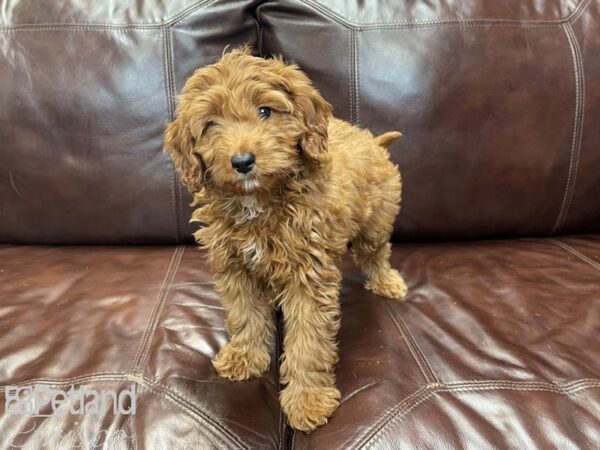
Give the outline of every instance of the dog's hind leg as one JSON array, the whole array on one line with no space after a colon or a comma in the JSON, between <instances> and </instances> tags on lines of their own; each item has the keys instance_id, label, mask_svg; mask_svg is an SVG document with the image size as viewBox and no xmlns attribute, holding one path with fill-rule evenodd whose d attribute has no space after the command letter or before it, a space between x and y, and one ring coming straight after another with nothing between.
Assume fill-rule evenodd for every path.
<instances>
[{"instance_id":1,"label":"dog's hind leg","mask_svg":"<svg viewBox=\"0 0 600 450\"><path fill-rule=\"evenodd\" d=\"M363 225L359 234L352 242L352 249L355 262L366 278L365 287L380 296L393 299L401 299L405 296L407 289L405 282L397 270L393 269L390 264L391 248L389 241L393 227L393 223L399 209L398 202L393 200L400 198L400 188L395 182L390 186L393 190L387 190L387 195L373 208L375 212L367 223Z\"/></svg>"},{"instance_id":2,"label":"dog's hind leg","mask_svg":"<svg viewBox=\"0 0 600 450\"><path fill-rule=\"evenodd\" d=\"M353 254L354 259L366 278L365 287L378 295L392 299L401 299L406 295L407 288L405 283L399 272L391 267L389 260L391 253L391 245L388 241L382 244L368 241L361 237L352 241Z\"/></svg>"}]
</instances>

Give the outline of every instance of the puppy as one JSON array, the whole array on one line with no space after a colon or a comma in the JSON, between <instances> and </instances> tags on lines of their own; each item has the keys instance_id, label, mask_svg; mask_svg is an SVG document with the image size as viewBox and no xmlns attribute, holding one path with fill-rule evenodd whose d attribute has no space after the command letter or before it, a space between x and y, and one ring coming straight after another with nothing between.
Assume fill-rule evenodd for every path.
<instances>
[{"instance_id":1,"label":"puppy","mask_svg":"<svg viewBox=\"0 0 600 450\"><path fill-rule=\"evenodd\" d=\"M325 423L339 404L340 394L335 385L334 366L338 360L336 339L340 312L339 294L342 276L337 264L351 242L354 259L366 278L366 288L389 299L402 299L407 288L400 274L390 266L390 237L402 194L399 171L389 158L387 147L402 135L394 130L374 138L372 134L333 117L331 108L296 65L286 65L281 58L263 59L252 56L247 48L226 53L219 62L197 70L185 84L177 109L177 118L166 128L165 145L184 184L195 197L196 210L191 219L205 224L194 236L206 251L227 316L226 327L230 339L212 362L220 376L236 381L257 377L269 368L275 329L272 310L280 306L285 324L284 353L280 366L281 382L285 387L280 394L281 405L292 427L308 432Z\"/></svg>"}]
</instances>

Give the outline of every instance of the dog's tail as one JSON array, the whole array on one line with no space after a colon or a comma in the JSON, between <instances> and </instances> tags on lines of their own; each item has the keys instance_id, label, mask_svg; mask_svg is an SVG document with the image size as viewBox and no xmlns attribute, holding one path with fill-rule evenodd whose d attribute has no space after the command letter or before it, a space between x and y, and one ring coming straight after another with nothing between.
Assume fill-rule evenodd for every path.
<instances>
[{"instance_id":1,"label":"dog's tail","mask_svg":"<svg viewBox=\"0 0 600 450\"><path fill-rule=\"evenodd\" d=\"M402 136L402 133L395 131L390 131L375 137L375 143L380 146L388 150L391 144Z\"/></svg>"}]
</instances>

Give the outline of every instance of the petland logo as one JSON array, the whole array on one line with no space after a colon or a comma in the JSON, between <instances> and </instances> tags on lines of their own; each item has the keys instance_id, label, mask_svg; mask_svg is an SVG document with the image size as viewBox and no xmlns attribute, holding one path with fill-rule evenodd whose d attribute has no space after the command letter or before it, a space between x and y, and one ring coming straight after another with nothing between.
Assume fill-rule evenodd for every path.
<instances>
[{"instance_id":1,"label":"petland logo","mask_svg":"<svg viewBox=\"0 0 600 450\"><path fill-rule=\"evenodd\" d=\"M56 415L65 415L69 413L73 415L97 415L106 413L108 408L112 408L113 414L135 415L137 398L135 384L119 393L113 390L105 390L99 391L80 386L78 390L73 384L68 390L57 389L42 385L22 386L7 386L5 390L5 410L8 415L24 415L40 417L48 417Z\"/></svg>"}]
</instances>

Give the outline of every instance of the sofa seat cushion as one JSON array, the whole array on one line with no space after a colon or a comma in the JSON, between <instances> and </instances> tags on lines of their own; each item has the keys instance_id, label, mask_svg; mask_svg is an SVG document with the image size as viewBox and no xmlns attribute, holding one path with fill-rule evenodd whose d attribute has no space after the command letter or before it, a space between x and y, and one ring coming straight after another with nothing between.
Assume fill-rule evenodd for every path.
<instances>
[{"instance_id":1,"label":"sofa seat cushion","mask_svg":"<svg viewBox=\"0 0 600 450\"><path fill-rule=\"evenodd\" d=\"M600 237L588 236L556 239L534 239L465 243L395 245L392 263L402 271L410 290L405 302L388 302L364 290L362 276L346 258L342 294L342 325L339 336L340 360L336 371L343 402L326 426L309 435L286 429L278 404L277 348L270 372L260 379L235 384L218 378L209 361L227 340L223 325L224 316L201 252L193 247L52 247L0 246L0 385L39 385L67 388L72 385L121 391L135 384L138 390L135 415L119 415L107 410L98 415L35 417L2 413L0 420L0 447L24 444L36 449L42 442L65 445L65 439L133 440L141 448L315 448L426 448L455 447L486 448L593 448L600 443Z\"/></svg>"},{"instance_id":2,"label":"sofa seat cushion","mask_svg":"<svg viewBox=\"0 0 600 450\"><path fill-rule=\"evenodd\" d=\"M404 303L385 301L363 290L361 274L348 261L342 294L342 324L339 336L340 362L337 367L337 381L342 394L342 404L326 426L311 435L298 433L292 438L295 449L316 448L599 448L600 438L600 237L544 239L394 246L393 265L401 270L410 290Z\"/></svg>"},{"instance_id":3,"label":"sofa seat cushion","mask_svg":"<svg viewBox=\"0 0 600 450\"><path fill-rule=\"evenodd\" d=\"M46 441L49 448L75 448L79 438L83 448L98 448L111 443L116 448L278 448L283 423L278 406L278 378L275 364L263 378L241 383L232 383L217 376L210 361L228 337L224 329L224 314L201 252L192 246L166 247L78 247L0 246L0 384L4 393L7 385L40 385L67 390L73 385L98 391L112 389L119 393L133 385L138 389L135 415L115 414L108 408L99 415L72 415L39 417L5 414L0 420L0 448L20 445L24 448L41 448Z\"/></svg>"}]
</instances>

